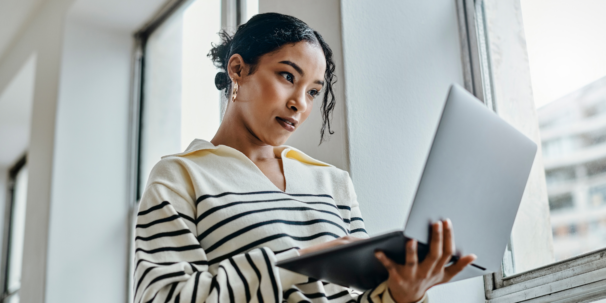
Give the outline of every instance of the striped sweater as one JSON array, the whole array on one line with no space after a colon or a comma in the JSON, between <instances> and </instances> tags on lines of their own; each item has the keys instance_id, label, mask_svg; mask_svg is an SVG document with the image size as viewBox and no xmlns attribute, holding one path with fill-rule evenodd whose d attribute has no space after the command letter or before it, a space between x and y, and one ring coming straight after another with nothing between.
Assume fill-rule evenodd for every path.
<instances>
[{"instance_id":1,"label":"striped sweater","mask_svg":"<svg viewBox=\"0 0 606 303\"><path fill-rule=\"evenodd\" d=\"M203 302L222 303L245 302L257 303L306 302L327 302L336 303L355 302L394 303L384 282L375 289L361 293L357 291L310 278L276 267L274 262L299 255L298 249L349 235L366 238L367 235L351 180L347 172L316 160L291 147L283 146L274 148L275 155L282 158L286 187L284 192L277 188L250 159L236 149L222 145L216 146L204 140L194 140L183 153L163 157L152 171L140 202L136 225L134 289L134 302Z\"/></svg>"}]
</instances>

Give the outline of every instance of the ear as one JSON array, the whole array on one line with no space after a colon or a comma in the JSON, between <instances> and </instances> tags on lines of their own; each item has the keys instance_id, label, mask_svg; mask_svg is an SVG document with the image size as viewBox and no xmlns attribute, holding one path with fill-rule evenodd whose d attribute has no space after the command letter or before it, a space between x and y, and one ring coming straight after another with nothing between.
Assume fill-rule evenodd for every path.
<instances>
[{"instance_id":1,"label":"ear","mask_svg":"<svg viewBox=\"0 0 606 303\"><path fill-rule=\"evenodd\" d=\"M243 74L243 72L242 72L245 68L246 63L244 61L241 55L239 54L235 54L230 57L227 67L227 72L229 76L232 80L237 81L241 79Z\"/></svg>"}]
</instances>

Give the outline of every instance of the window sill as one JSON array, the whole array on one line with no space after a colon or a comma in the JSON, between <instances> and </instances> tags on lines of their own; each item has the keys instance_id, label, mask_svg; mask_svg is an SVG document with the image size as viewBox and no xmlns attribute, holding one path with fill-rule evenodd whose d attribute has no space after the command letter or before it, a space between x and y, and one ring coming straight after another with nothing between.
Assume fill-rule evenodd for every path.
<instances>
[{"instance_id":1,"label":"window sill","mask_svg":"<svg viewBox=\"0 0 606 303\"><path fill-rule=\"evenodd\" d=\"M501 279L495 278L502 273L485 276L487 302L494 303L509 302L588 302L606 296L606 249L577 257L513 276Z\"/></svg>"}]
</instances>

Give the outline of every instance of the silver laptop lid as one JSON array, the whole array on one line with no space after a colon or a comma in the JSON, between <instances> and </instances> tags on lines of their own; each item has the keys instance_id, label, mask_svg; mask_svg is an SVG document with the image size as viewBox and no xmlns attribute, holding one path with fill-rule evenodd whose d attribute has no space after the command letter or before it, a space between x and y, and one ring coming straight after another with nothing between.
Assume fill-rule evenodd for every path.
<instances>
[{"instance_id":1,"label":"silver laptop lid","mask_svg":"<svg viewBox=\"0 0 606 303\"><path fill-rule=\"evenodd\" d=\"M415 197L404 232L407 237L426 243L429 238L429 224L441 219L450 218L453 223L457 252L464 254L475 253L479 258L473 263L485 268L485 273L498 271L513 225L538 146L531 140L499 117L476 98L458 85L452 85L449 92L438 127ZM455 281L483 273L477 269L469 266L466 270L457 276Z\"/></svg>"}]
</instances>

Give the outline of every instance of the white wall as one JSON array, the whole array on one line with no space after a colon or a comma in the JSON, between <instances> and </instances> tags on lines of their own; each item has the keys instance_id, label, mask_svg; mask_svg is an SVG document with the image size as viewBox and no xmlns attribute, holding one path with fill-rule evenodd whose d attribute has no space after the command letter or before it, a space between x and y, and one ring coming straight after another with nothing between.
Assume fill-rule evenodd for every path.
<instances>
[{"instance_id":1,"label":"white wall","mask_svg":"<svg viewBox=\"0 0 606 303\"><path fill-rule=\"evenodd\" d=\"M351 172L368 231L373 234L403 227L438 121L443 100L451 83L463 84L463 78L455 0L417 1L383 1L379 4L373 1L347 0L341 2L345 72ZM431 302L485 302L482 277L433 288L430 294Z\"/></svg>"},{"instance_id":2,"label":"white wall","mask_svg":"<svg viewBox=\"0 0 606 303\"><path fill-rule=\"evenodd\" d=\"M51 217L49 229L48 264L46 302L78 302L85 298L87 302L120 302L125 300L127 291L128 246L129 180L128 150L130 73L133 39L128 32L104 29L75 20L68 19L66 24L61 73L61 82L56 127Z\"/></svg>"},{"instance_id":3,"label":"white wall","mask_svg":"<svg viewBox=\"0 0 606 303\"><path fill-rule=\"evenodd\" d=\"M366 224L369 230L374 233L402 227L417 185L438 121L443 100L451 83L463 81L455 2L448 0L436 2L409 2L391 1L378 5L363 1L343 1L344 40L350 137L351 167L359 199L365 203L362 210L368 219Z\"/></svg>"}]
</instances>

